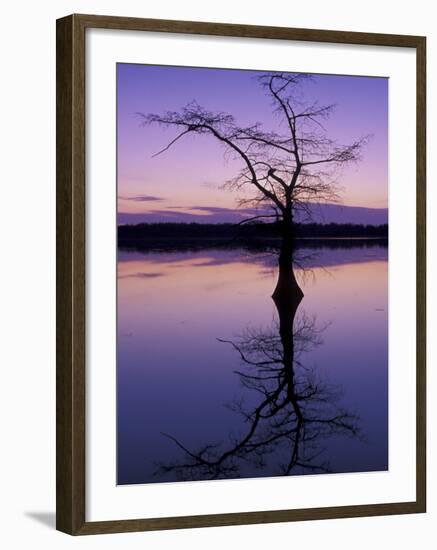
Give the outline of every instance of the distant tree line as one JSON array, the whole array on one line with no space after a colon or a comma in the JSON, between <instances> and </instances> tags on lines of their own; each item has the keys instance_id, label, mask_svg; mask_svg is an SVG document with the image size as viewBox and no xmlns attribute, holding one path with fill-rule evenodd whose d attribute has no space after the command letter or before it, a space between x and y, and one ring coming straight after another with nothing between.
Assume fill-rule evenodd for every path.
<instances>
[{"instance_id":1,"label":"distant tree line","mask_svg":"<svg viewBox=\"0 0 437 550\"><path fill-rule=\"evenodd\" d=\"M120 242L140 240L174 240L179 241L187 239L224 240L243 240L272 239L281 237L281 224L257 222L241 225L228 223L218 224L182 223L171 223L145 223L133 225L123 225L118 227L118 238ZM373 238L388 239L388 225L339 224L335 223L324 224L316 223L306 223L304 224L295 224L293 228L293 237L298 238L318 239L337 238L351 239L356 238Z\"/></svg>"}]
</instances>

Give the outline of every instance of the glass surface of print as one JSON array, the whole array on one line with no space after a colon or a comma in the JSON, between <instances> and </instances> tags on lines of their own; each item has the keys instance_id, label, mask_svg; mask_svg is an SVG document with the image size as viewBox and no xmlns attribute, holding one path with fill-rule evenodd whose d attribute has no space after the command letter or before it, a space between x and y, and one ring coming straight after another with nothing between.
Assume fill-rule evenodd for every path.
<instances>
[{"instance_id":1,"label":"glass surface of print","mask_svg":"<svg viewBox=\"0 0 437 550\"><path fill-rule=\"evenodd\" d=\"M290 475L380 471L388 469L388 209L387 144L388 78L265 72L126 64L117 64L118 257L117 483L130 484Z\"/></svg>"}]
</instances>

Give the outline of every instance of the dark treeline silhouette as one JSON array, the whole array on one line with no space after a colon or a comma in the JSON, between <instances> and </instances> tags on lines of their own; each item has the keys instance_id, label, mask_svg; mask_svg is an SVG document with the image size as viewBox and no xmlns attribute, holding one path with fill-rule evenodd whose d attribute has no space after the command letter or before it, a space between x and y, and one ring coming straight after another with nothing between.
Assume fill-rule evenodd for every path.
<instances>
[{"instance_id":1,"label":"dark treeline silhouette","mask_svg":"<svg viewBox=\"0 0 437 550\"><path fill-rule=\"evenodd\" d=\"M118 227L118 236L120 240L127 239L171 238L180 239L185 237L206 238L232 238L237 237L245 238L281 237L280 224L259 222L239 226L231 223L214 224L182 223L168 222L170 223L145 223L133 225L123 225ZM300 238L384 238L388 238L388 225L339 224L335 223L324 224L314 223L295 224L293 230L295 237Z\"/></svg>"},{"instance_id":2,"label":"dark treeline silhouette","mask_svg":"<svg viewBox=\"0 0 437 550\"><path fill-rule=\"evenodd\" d=\"M231 223L215 224L181 223L161 223L129 225L118 226L118 245L123 248L147 249L166 248L178 249L193 248L201 248L213 246L242 246L257 247L265 245L274 247L279 245L282 239L280 224L258 222L239 226ZM375 241L379 244L386 244L388 237L388 225L378 225L340 224L332 223L328 224L308 223L306 224L294 224L293 235L296 241L296 246L317 247L323 245L337 247L345 247L365 245L371 246Z\"/></svg>"}]
</instances>

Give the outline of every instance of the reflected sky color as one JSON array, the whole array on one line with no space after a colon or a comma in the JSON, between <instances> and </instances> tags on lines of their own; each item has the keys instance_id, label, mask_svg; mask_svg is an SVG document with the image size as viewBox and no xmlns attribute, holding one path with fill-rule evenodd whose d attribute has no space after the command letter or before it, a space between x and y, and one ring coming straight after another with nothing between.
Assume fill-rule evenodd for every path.
<instances>
[{"instance_id":1,"label":"reflected sky color","mask_svg":"<svg viewBox=\"0 0 437 550\"><path fill-rule=\"evenodd\" d=\"M117 64L117 77L118 132L117 136L119 213L141 214L160 210L194 214L208 214L196 207L235 208L237 195L218 188L234 175L240 166L239 161L225 157L223 148L211 137L188 135L163 155L153 158L153 154L163 148L175 135L173 130L164 130L158 127L141 127L138 113L162 113L168 110L179 110L189 102L195 100L206 109L231 113L242 126L261 121L267 130L280 128L280 117L272 114L270 101L255 80L256 72L252 71ZM387 208L387 173L388 79L365 77L318 75L305 87L305 101L337 105L336 111L325 124L328 135L342 143L347 143L365 135L372 134L373 138L365 149L362 162L345 168L338 179L342 189L342 200L345 205L378 208Z\"/></svg>"},{"instance_id":2,"label":"reflected sky color","mask_svg":"<svg viewBox=\"0 0 437 550\"><path fill-rule=\"evenodd\" d=\"M244 428L242 419L224 405L241 394L242 388L234 371L241 368L241 362L235 350L216 339L231 340L248 328L269 327L275 321L276 311L271 296L277 277L276 261L264 252L252 253L238 249L147 253L119 251L118 274L118 484L175 481L171 476L156 475L159 463L184 458L181 450L162 433L171 433L190 448L210 442L226 441L230 434ZM321 344L305 353L302 362L341 389L341 405L354 411L360 418L364 440L335 436L323 440L323 457L329 460L332 472L347 472L384 470L388 468L387 337L387 248L375 246L370 248L330 249L311 250L310 270L295 269L296 275L305 295L298 309L324 327ZM274 455L261 472L255 473L250 465L243 467L242 476L277 475Z\"/></svg>"}]
</instances>

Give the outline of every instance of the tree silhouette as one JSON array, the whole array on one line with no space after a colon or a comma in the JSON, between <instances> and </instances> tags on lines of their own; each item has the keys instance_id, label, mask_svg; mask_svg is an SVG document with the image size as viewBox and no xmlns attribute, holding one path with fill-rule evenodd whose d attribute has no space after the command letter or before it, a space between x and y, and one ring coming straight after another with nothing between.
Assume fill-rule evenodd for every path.
<instances>
[{"instance_id":1,"label":"tree silhouette","mask_svg":"<svg viewBox=\"0 0 437 550\"><path fill-rule=\"evenodd\" d=\"M199 449L190 449L173 434L165 434L183 451L183 460L160 465L159 473L176 475L180 479L214 479L240 476L247 465L263 468L272 461L279 460L276 473L286 475L299 471L329 472L329 463L322 458L323 448L322 441L336 434L359 436L358 418L339 406L339 390L324 382L319 375L304 364L304 354L321 343L322 327L304 313L297 314L303 295L293 271L294 217L298 211L301 219L312 215L307 203L335 201L339 199L336 181L339 170L348 163L359 161L368 136L360 138L348 144L341 144L330 138L323 124L334 112L334 105L323 105L305 100L305 84L312 80L310 75L290 73L262 73L256 80L269 98L278 122L272 130L257 122L243 128L230 113L207 111L196 102L191 102L179 111L171 111L161 114L140 114L144 125L155 124L176 129L175 135L155 156L170 150L178 141L190 134L212 137L225 148L226 153L239 160L241 165L238 173L224 186L245 193L239 205L257 207L259 214L245 220L250 221L260 218L275 218L281 236L278 280L272 296L277 311L277 322L267 329L246 330L237 341L219 340L233 348L240 358L242 366L236 373L244 389L240 399L231 406L243 419L243 427L238 434L229 434L228 441L217 444L209 442Z\"/></svg>"},{"instance_id":2,"label":"tree silhouette","mask_svg":"<svg viewBox=\"0 0 437 550\"><path fill-rule=\"evenodd\" d=\"M175 143L188 134L206 135L211 136L224 146L226 151L241 161L241 171L226 184L228 188L239 190L251 190L248 197L240 200L240 204L263 206L259 214L247 220L272 217L281 222L284 237L292 234L294 212L299 211L310 217L308 202L332 202L338 200L336 177L339 168L346 164L360 160L361 152L369 136L362 137L348 144L340 144L329 137L322 123L333 113L334 105L321 106L316 102L305 102L304 84L311 80L311 75L288 73L266 73L257 77L257 81L271 100L273 111L279 115L278 129L267 130L258 122L245 127L238 125L233 115L227 113L208 111L195 102L191 102L179 111L171 111L161 114L140 114L144 125L156 124L177 129L177 134L164 148L157 152L155 156L169 150Z\"/></svg>"}]
</instances>

